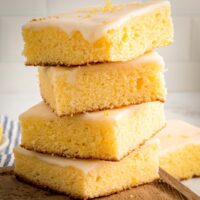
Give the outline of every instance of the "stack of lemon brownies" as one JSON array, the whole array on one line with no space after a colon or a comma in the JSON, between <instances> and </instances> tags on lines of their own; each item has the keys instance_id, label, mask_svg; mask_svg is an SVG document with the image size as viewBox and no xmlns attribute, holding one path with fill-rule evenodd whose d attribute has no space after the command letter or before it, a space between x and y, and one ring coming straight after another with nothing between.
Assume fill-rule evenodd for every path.
<instances>
[{"instance_id":1,"label":"stack of lemon brownies","mask_svg":"<svg viewBox=\"0 0 200 200\"><path fill-rule=\"evenodd\" d=\"M41 96L45 100L31 108L20 116L22 138L21 145L15 148L15 173L18 178L38 186L66 194L75 198L85 199L108 195L135 186L150 182L158 178L159 162L159 141L153 136L165 126L165 119L163 106L166 93L163 75L164 67L163 59L152 49L170 44L173 37L173 31L170 13L170 5L168 1L154 1L150 2L114 5L109 2L104 6L90 7L45 18L35 19L23 26L23 35L25 43L24 54L27 58L26 65L38 65Z\"/></svg>"}]
</instances>

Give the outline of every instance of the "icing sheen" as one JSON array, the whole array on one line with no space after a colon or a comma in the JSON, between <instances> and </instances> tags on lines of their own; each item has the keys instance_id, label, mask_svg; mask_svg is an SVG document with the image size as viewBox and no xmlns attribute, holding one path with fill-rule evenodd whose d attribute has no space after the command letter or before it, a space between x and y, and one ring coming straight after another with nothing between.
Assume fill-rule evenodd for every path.
<instances>
[{"instance_id":1,"label":"icing sheen","mask_svg":"<svg viewBox=\"0 0 200 200\"><path fill-rule=\"evenodd\" d=\"M15 146L15 151L19 152L21 154L28 156L36 157L38 159L51 164L57 165L61 167L73 167L81 170L86 174L93 170L106 164L110 164L114 162L112 161L95 160L89 159L72 159L61 157L56 156L52 156L47 154L38 153L33 151L27 150L26 149L21 147L22 146L17 146L16 148ZM146 142L144 146L148 146L155 143L159 145L159 140L156 138L154 138Z\"/></svg>"},{"instance_id":2,"label":"icing sheen","mask_svg":"<svg viewBox=\"0 0 200 200\"><path fill-rule=\"evenodd\" d=\"M46 70L46 73L49 71L51 72L53 78L57 78L55 77L61 75L61 76L66 75L66 82L70 83L71 84L76 84L76 82L79 72L81 73L82 72L85 70L91 69L96 70L103 70L111 68L116 69L120 69L129 68L133 67L133 68L145 63L149 64L152 63L159 63L160 66L163 70L165 65L163 59L157 52L153 51L151 52L139 57L139 58L130 61L124 62L120 62L106 63L90 65L82 67L69 68L63 67L49 67L48 69L44 67L41 68L44 70Z\"/></svg>"},{"instance_id":3,"label":"icing sheen","mask_svg":"<svg viewBox=\"0 0 200 200\"><path fill-rule=\"evenodd\" d=\"M188 144L200 144L200 128L194 126L182 121L176 120L169 120L167 123L166 127L159 133L158 138L160 139L161 143L161 154L164 154L182 147Z\"/></svg>"},{"instance_id":4,"label":"icing sheen","mask_svg":"<svg viewBox=\"0 0 200 200\"><path fill-rule=\"evenodd\" d=\"M150 103L145 103L141 104L128 106L121 108L95 112L86 113L78 115L73 116L74 119L90 120L103 121L109 121L107 120L115 121L119 120L126 115L128 115L128 114L143 108L143 107L151 105L159 105L164 103L158 102L148 102ZM47 119L59 119L54 112L49 109L47 105L43 102L42 102L31 108L20 116L21 117L34 117L34 116L39 118L39 117ZM71 116L64 116L66 117L61 117L64 118L71 118Z\"/></svg>"},{"instance_id":5,"label":"icing sheen","mask_svg":"<svg viewBox=\"0 0 200 200\"><path fill-rule=\"evenodd\" d=\"M107 161L84 159L69 159L61 157L56 156L52 156L47 154L38 153L33 151L27 150L19 146L18 145L15 149L15 151L25 155L34 157L38 158L38 159L48 163L57 165L61 167L69 167L69 166L80 169L81 170L85 173L87 174L88 173L95 168L106 163Z\"/></svg>"},{"instance_id":6,"label":"icing sheen","mask_svg":"<svg viewBox=\"0 0 200 200\"><path fill-rule=\"evenodd\" d=\"M134 2L127 4L112 5L109 9L100 6L96 7L91 7L63 13L54 16L50 16L46 18L35 19L25 25L24 28L30 27L33 28L37 28L49 26L54 26L59 28L65 31L70 35L75 31L79 31L88 42L95 42L100 38L108 31L117 27L121 25L132 17L134 17L149 13L163 6L168 6L170 5L168 1L158 0L142 3L140 2Z\"/></svg>"}]
</instances>

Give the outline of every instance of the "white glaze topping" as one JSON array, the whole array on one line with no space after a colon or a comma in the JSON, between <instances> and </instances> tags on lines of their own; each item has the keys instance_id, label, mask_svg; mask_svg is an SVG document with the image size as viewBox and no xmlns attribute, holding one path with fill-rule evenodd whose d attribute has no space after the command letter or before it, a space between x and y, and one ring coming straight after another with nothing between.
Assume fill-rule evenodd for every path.
<instances>
[{"instance_id":1,"label":"white glaze topping","mask_svg":"<svg viewBox=\"0 0 200 200\"><path fill-rule=\"evenodd\" d=\"M45 18L33 20L25 25L23 28L31 27L32 28L37 28L50 26L54 26L66 31L67 34L71 35L75 31L80 31L84 38L89 42L94 42L98 40L103 35L108 31L117 27L121 25L132 17L143 15L147 13L153 12L154 10L164 6L168 6L170 5L168 1L158 0L153 0L155 1L143 2L144 3L138 2L133 2L128 4L112 5L107 5L103 7L99 6L86 8L74 11L67 12Z\"/></svg>"},{"instance_id":2,"label":"white glaze topping","mask_svg":"<svg viewBox=\"0 0 200 200\"><path fill-rule=\"evenodd\" d=\"M54 156L53 156L46 154L38 153L33 151L27 150L26 149L19 146L17 146L16 148L15 146L15 151L16 151L27 156L30 156L38 158L38 159L48 163L57 165L61 167L72 167L77 168L81 170L85 173L87 174L88 173L100 165L104 165L107 161L96 160L88 159L70 159L62 157Z\"/></svg>"},{"instance_id":3,"label":"white glaze topping","mask_svg":"<svg viewBox=\"0 0 200 200\"><path fill-rule=\"evenodd\" d=\"M80 73L86 70L93 70L93 72L95 72L101 70L106 70L110 68L120 70L118 69L132 68L137 67L141 65L146 63L149 65L152 63L157 63L160 65L161 71L164 69L165 64L163 59L157 52L153 51L152 51L136 59L130 61L124 62L123 62L103 63L99 64L90 65L82 67L67 68L65 67L48 67L50 68L44 67L39 67L43 70L44 70L46 74L48 70L51 73L52 77L52 79L54 79L58 76L66 76L66 82L70 83L71 84L76 84L76 81L80 71Z\"/></svg>"},{"instance_id":4,"label":"white glaze topping","mask_svg":"<svg viewBox=\"0 0 200 200\"><path fill-rule=\"evenodd\" d=\"M162 105L163 107L163 103L159 102L148 102L150 103L145 103L141 104L128 106L121 108L108 110L104 111L96 112L86 113L84 114L86 119L95 120L108 120L117 121L126 116L130 116L128 115L130 114L141 109L141 110L149 106L157 106Z\"/></svg>"},{"instance_id":5,"label":"white glaze topping","mask_svg":"<svg viewBox=\"0 0 200 200\"><path fill-rule=\"evenodd\" d=\"M194 126L183 121L175 120L169 120L167 123L166 127L159 133L158 138L160 139L161 143L161 155L162 155L171 151L173 151L179 148L183 147L188 144L200 144L200 128Z\"/></svg>"},{"instance_id":6,"label":"white glaze topping","mask_svg":"<svg viewBox=\"0 0 200 200\"><path fill-rule=\"evenodd\" d=\"M119 120L123 117L127 115L128 117L129 113L133 113L134 111L138 111L138 109L142 109L149 106L163 106L163 103L159 102L148 102L150 103L145 103L137 105L133 105L117 109L113 109L109 110L94 112L87 113L76 115L73 116L74 119L88 120L101 121L115 121ZM59 120L59 117L53 112L48 107L44 102L42 102L31 108L20 116L20 118L27 117L34 117L46 119L55 119ZM66 118L71 118L71 116L65 116L61 118L63 119Z\"/></svg>"},{"instance_id":7,"label":"white glaze topping","mask_svg":"<svg viewBox=\"0 0 200 200\"><path fill-rule=\"evenodd\" d=\"M62 167L73 167L82 171L86 174L97 168L101 167L107 164L111 164L114 162L112 161L95 160L89 159L72 159L61 157L56 156L52 156L47 154L38 153L33 151L27 150L26 149L21 147L22 146L18 146L13 149L21 154L28 156L36 157L38 159L45 162L56 165ZM154 138L152 139L145 143L145 144L143 147L151 146L150 145L155 143L155 144L159 145L159 140L156 138ZM141 150L143 149L142 147Z\"/></svg>"}]
</instances>

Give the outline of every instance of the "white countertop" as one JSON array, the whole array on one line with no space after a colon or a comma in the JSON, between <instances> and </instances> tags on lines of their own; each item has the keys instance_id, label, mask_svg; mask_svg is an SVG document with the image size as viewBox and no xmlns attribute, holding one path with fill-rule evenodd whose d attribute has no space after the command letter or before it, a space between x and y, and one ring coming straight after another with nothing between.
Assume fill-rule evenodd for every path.
<instances>
[{"instance_id":1,"label":"white countertop","mask_svg":"<svg viewBox=\"0 0 200 200\"><path fill-rule=\"evenodd\" d=\"M166 114L168 119L179 119L184 120L193 124L197 126L200 126L200 92L192 93L170 93L167 100L166 105ZM0 115L5 115L12 119L17 120L19 114L40 101L41 101L41 98L39 94L21 93L23 94L0 94ZM195 178L193 179L182 182L199 195L200 195L200 178Z\"/></svg>"}]
</instances>

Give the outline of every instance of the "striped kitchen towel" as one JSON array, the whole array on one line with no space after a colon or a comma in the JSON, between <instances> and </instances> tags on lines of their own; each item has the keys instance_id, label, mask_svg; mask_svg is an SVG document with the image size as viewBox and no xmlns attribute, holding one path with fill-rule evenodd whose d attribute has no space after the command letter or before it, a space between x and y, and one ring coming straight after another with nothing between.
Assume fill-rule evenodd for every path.
<instances>
[{"instance_id":1,"label":"striped kitchen towel","mask_svg":"<svg viewBox=\"0 0 200 200\"><path fill-rule=\"evenodd\" d=\"M14 162L13 148L17 145L19 144L20 140L20 130L19 123L15 121L9 119L8 117L4 116L0 116L0 123L2 127L3 125L3 135L5 135L9 140L8 144L5 149L1 152L0 153L0 167L12 166Z\"/></svg>"}]
</instances>

